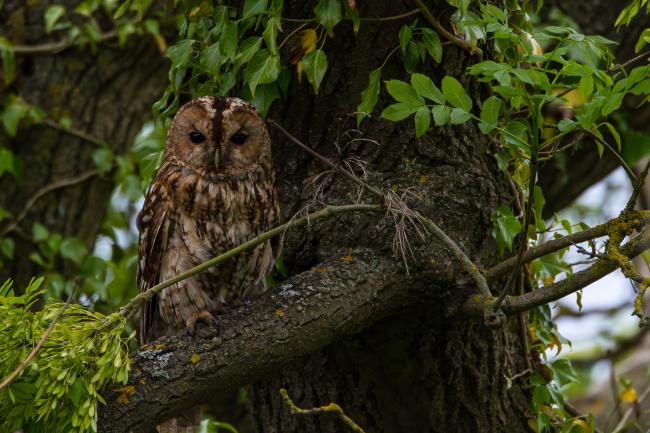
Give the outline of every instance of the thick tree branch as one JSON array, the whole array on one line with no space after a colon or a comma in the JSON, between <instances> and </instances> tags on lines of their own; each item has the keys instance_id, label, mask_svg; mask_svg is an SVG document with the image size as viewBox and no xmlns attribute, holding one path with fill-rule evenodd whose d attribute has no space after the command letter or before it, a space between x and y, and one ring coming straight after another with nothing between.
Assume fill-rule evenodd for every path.
<instances>
[{"instance_id":1,"label":"thick tree branch","mask_svg":"<svg viewBox=\"0 0 650 433\"><path fill-rule=\"evenodd\" d=\"M259 379L296 359L350 335L357 333L382 318L399 311L409 305L422 304L425 293L435 293L433 289L406 276L402 264L397 260L366 251L352 252L352 260L333 259L315 269L293 277L277 288L219 318L219 329L201 327L193 338L181 335L164 338L132 355L133 363L127 386L105 390L103 396L108 404L100 409L98 425L100 432L141 432L201 401L209 400L216 393L223 393Z\"/></svg>"},{"instance_id":2,"label":"thick tree branch","mask_svg":"<svg viewBox=\"0 0 650 433\"><path fill-rule=\"evenodd\" d=\"M507 296L500 308L508 315L527 310L552 302L577 291L602 278L620 267L616 262L605 259L601 259L585 270L575 273L561 281L518 296ZM636 257L650 248L650 228L646 228L643 232L621 248L621 253L630 258ZM474 315L482 315L487 308L491 308L492 300L477 295L468 300L462 308L466 313Z\"/></svg>"},{"instance_id":3,"label":"thick tree branch","mask_svg":"<svg viewBox=\"0 0 650 433\"><path fill-rule=\"evenodd\" d=\"M555 239L549 241L526 251L522 257L522 261L526 263L551 253L567 247L607 235L612 225L620 225L620 229L624 231L633 227L640 222L647 223L648 217L648 211L640 211L626 214L608 221L595 227ZM484 272L485 280L493 281L506 273L514 267L518 257L514 256L502 262L501 262Z\"/></svg>"}]
</instances>

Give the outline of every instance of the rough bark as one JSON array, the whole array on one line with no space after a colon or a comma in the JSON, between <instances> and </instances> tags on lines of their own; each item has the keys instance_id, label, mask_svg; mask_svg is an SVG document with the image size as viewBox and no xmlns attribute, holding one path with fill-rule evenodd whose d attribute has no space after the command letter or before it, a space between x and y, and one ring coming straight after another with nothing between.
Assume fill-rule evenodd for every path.
<instances>
[{"instance_id":1,"label":"rough bark","mask_svg":"<svg viewBox=\"0 0 650 433\"><path fill-rule=\"evenodd\" d=\"M28 103L42 108L49 119L56 121L68 115L74 128L107 143L116 155L124 153L151 112L151 106L164 87L166 80L166 63L151 38L135 37L123 48L118 47L115 39L99 45L94 53L90 47L80 48L72 47L62 51L32 55L16 55L17 80L7 90L19 95ZM31 241L32 224L38 221L52 231L67 236L78 236L91 251L113 189L112 177L93 176L79 184L55 190L39 199L16 230L9 234L16 243L14 259L0 270L0 281L13 276L17 287L21 289L30 278L43 272L29 257L35 246ZM55 182L77 176L96 167L91 157L98 145L72 135L40 124L20 127L18 136L9 140L5 137L1 138L24 164L24 175L18 183L9 173L0 177L0 206L18 216L29 198L42 188ZM44 2L28 6L22 2L6 2L0 11L1 33L13 43L28 44L42 44L59 36L47 37L43 28L43 12L48 5Z\"/></svg>"}]
</instances>

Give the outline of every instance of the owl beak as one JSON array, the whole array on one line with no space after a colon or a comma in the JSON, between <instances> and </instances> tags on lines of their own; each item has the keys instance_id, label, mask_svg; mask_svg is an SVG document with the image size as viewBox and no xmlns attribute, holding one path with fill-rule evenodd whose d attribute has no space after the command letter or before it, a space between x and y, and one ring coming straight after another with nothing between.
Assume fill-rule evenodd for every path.
<instances>
[{"instance_id":1,"label":"owl beak","mask_svg":"<svg viewBox=\"0 0 650 433\"><path fill-rule=\"evenodd\" d=\"M216 168L218 168L220 163L220 152L218 148L214 153L214 163Z\"/></svg>"}]
</instances>

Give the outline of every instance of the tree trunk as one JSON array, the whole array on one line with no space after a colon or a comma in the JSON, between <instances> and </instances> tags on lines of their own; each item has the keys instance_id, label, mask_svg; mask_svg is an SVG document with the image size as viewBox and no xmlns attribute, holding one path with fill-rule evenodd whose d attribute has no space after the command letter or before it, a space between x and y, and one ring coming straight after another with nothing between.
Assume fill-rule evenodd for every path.
<instances>
[{"instance_id":1,"label":"tree trunk","mask_svg":"<svg viewBox=\"0 0 650 433\"><path fill-rule=\"evenodd\" d=\"M335 402L368 433L416 431L439 432L528 432L525 414L529 399L521 382L507 390L505 377L525 370L525 356L512 318L504 328L490 331L480 320L452 317L458 303L474 288L452 257L430 236L422 243L411 229L408 233L415 255L405 254L409 269L436 298L436 308L427 307L386 318L353 338L338 342L291 365L277 375L249 386L250 403L258 432L321 432L342 431L343 425L335 415L292 415L278 392L283 387L300 407L309 408ZM325 45L329 63L329 71L316 98L305 84L292 84L288 99L275 107L269 115L306 143L327 156L337 158L335 143L343 150L342 158L357 156L369 163L370 182L384 188L396 187L401 192L409 189L422 199L409 201L410 205L437 222L479 266L488 267L496 258L496 247L490 234L492 212L500 205L508 202L507 187L491 154L488 140L472 125L436 128L416 140L411 120L395 124L374 118L363 122L364 138L379 141L348 145L344 133L355 127L353 113L370 71L380 65L397 42L396 35L404 22L363 25L357 36L347 24L338 26L336 38ZM346 247L364 246L390 256L394 229L389 222L377 223L371 217L351 216L319 223L307 235L293 232L285 242L285 258L294 273L328 259L347 255ZM300 152L277 133L273 138L279 184L286 219L309 202L301 187L305 179L326 169ZM432 68L433 76L456 75L478 100L478 87L462 73L471 60L467 53L446 45L443 63ZM329 203L348 203L355 200L356 188L339 178L326 186L324 200ZM382 80L396 78L409 81L398 55L392 57L382 71ZM401 13L408 7L398 2L372 2L373 15L388 16ZM304 16L305 11L288 11L285 16ZM387 105L388 99L380 99L376 114ZM373 199L366 193L365 202Z\"/></svg>"}]
</instances>

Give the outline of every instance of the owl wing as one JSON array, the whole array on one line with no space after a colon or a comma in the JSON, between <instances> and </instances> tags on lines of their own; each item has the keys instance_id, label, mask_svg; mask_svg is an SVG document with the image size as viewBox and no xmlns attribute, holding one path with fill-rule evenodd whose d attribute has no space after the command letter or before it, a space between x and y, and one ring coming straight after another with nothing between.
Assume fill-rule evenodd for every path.
<instances>
[{"instance_id":1,"label":"owl wing","mask_svg":"<svg viewBox=\"0 0 650 433\"><path fill-rule=\"evenodd\" d=\"M139 257L137 277L137 282L140 292L144 292L159 283L163 264L163 259L169 247L170 232L172 227L171 220L171 212L162 190L162 186L158 182L154 182L147 194L143 208L137 219L138 228L140 232L139 243ZM152 339L152 328L161 325L158 310L158 296L157 294L142 307L140 317L140 343L144 344ZM154 339L159 335L153 335Z\"/></svg>"}]
</instances>

